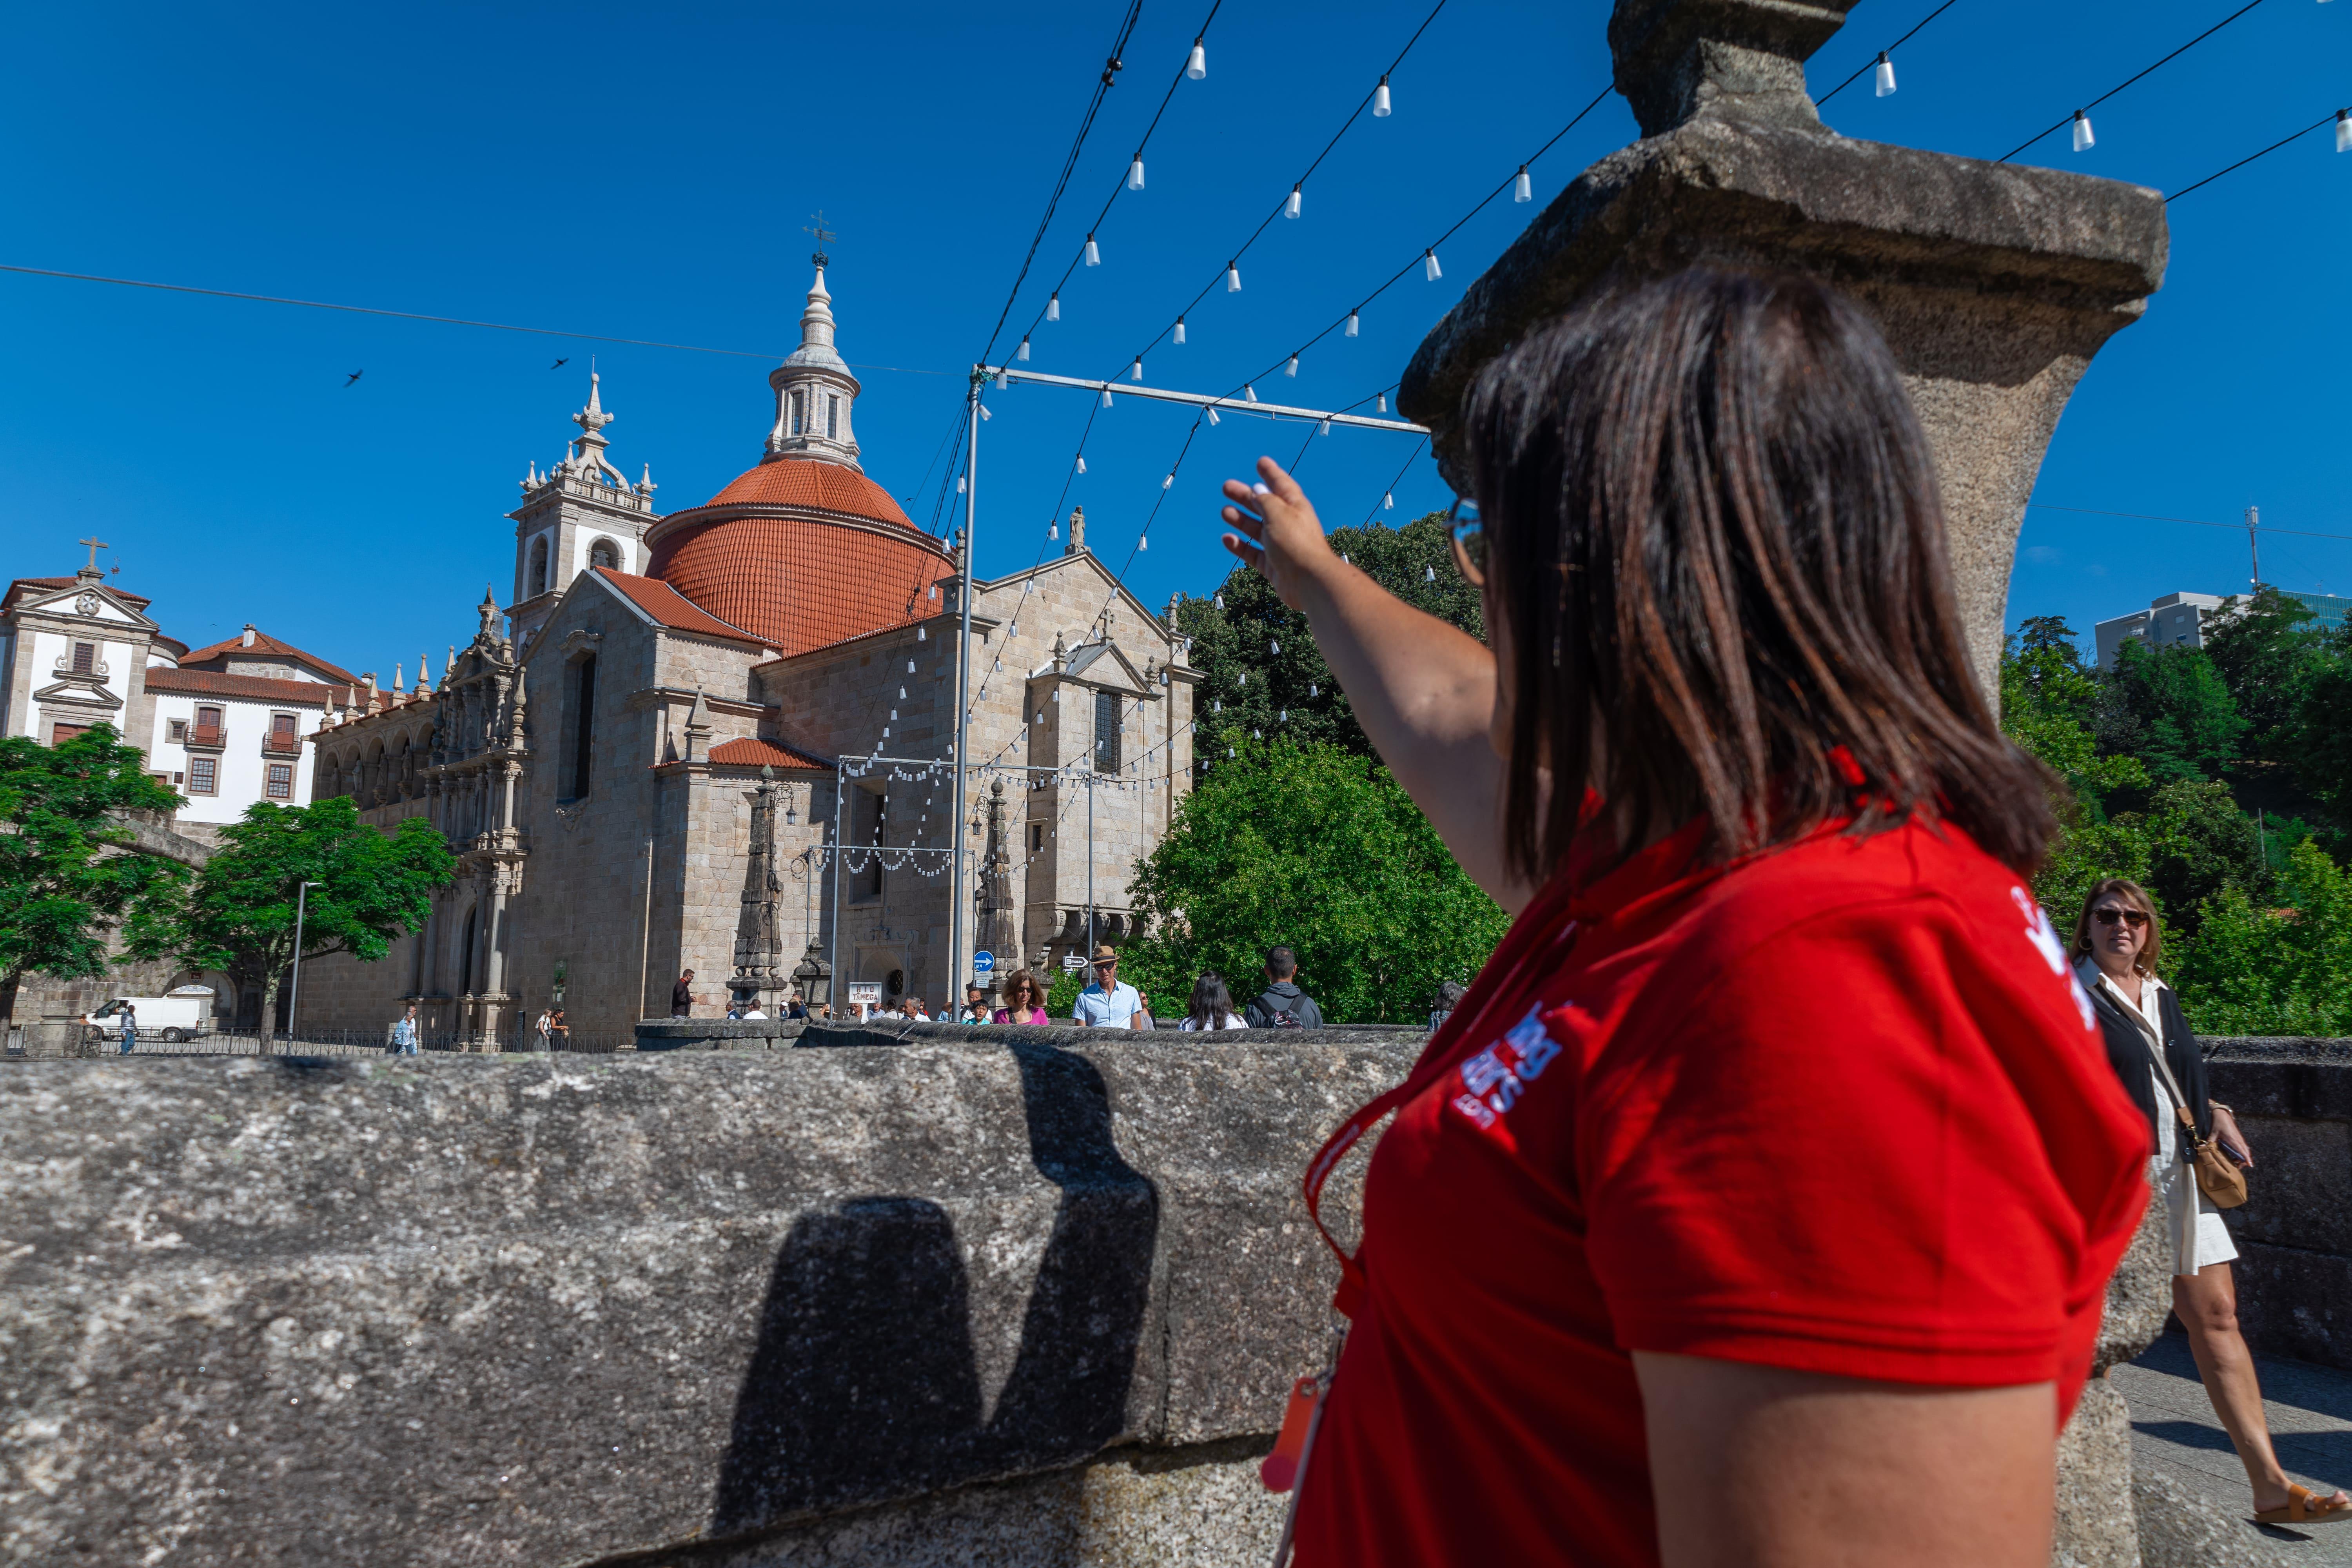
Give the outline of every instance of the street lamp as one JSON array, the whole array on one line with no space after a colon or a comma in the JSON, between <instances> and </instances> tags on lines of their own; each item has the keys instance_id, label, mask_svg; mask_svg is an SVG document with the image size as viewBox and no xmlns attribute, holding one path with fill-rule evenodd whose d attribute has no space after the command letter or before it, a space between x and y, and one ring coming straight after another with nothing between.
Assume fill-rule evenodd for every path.
<instances>
[{"instance_id":1,"label":"street lamp","mask_svg":"<svg viewBox=\"0 0 2352 1568\"><path fill-rule=\"evenodd\" d=\"M298 886L298 914L296 940L293 954L288 1030L289 1036L296 1035L299 1026L299 966L302 952L307 891L310 887L323 886L319 881L306 880Z\"/></svg>"},{"instance_id":2,"label":"street lamp","mask_svg":"<svg viewBox=\"0 0 2352 1568\"><path fill-rule=\"evenodd\" d=\"M792 978L801 988L805 1005L813 1015L819 1005L829 1003L833 967L820 955L817 943L812 941L802 962L793 972Z\"/></svg>"}]
</instances>

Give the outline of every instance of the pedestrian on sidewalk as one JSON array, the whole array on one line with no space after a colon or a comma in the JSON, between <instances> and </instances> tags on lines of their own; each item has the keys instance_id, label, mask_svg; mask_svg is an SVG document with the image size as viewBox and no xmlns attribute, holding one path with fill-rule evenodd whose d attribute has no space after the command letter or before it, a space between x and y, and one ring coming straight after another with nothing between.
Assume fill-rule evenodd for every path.
<instances>
[{"instance_id":1,"label":"pedestrian on sidewalk","mask_svg":"<svg viewBox=\"0 0 2352 1568\"><path fill-rule=\"evenodd\" d=\"M135 1008L131 1003L125 1001L120 1014L121 1032L121 1055L131 1055L137 1043L138 1034Z\"/></svg>"},{"instance_id":2,"label":"pedestrian on sidewalk","mask_svg":"<svg viewBox=\"0 0 2352 1568\"><path fill-rule=\"evenodd\" d=\"M1096 946L1092 961L1093 981L1077 994L1073 1004L1072 1023L1087 1026L1136 1029L1149 1029L1153 1026L1140 994L1133 986L1118 979L1118 959L1116 952L1107 944Z\"/></svg>"},{"instance_id":3,"label":"pedestrian on sidewalk","mask_svg":"<svg viewBox=\"0 0 2352 1568\"><path fill-rule=\"evenodd\" d=\"M1435 1007L1431 1014L1428 1026L1429 1033L1433 1037L1459 1005L1468 988L1457 982L1448 980L1440 988Z\"/></svg>"},{"instance_id":4,"label":"pedestrian on sidewalk","mask_svg":"<svg viewBox=\"0 0 2352 1568\"><path fill-rule=\"evenodd\" d=\"M2243 1167L2252 1168L2253 1156L2230 1107L2210 1100L2201 1047L2187 1025L2175 992L2158 977L2163 936L2153 902L2138 883L2109 878L2093 886L2079 914L2070 951L2101 1026L2109 1061L2147 1123L2155 1152L2147 1163L2147 1183L2166 1220L2171 1260L2173 1302L2210 1399L2249 1478L2257 1521L2297 1527L2352 1520L2352 1497L2340 1489L2325 1498L2288 1480L2274 1453L2254 1363L2237 1321L2231 1262L2238 1255L2218 1205L2201 1191L2194 1173L2194 1144L2180 1119L2184 1110L2194 1122L2195 1140L2210 1141Z\"/></svg>"},{"instance_id":5,"label":"pedestrian on sidewalk","mask_svg":"<svg viewBox=\"0 0 2352 1568\"><path fill-rule=\"evenodd\" d=\"M553 1010L550 1019L549 1036L551 1050L568 1050L570 1032L564 1009L558 1007Z\"/></svg>"},{"instance_id":6,"label":"pedestrian on sidewalk","mask_svg":"<svg viewBox=\"0 0 2352 1568\"><path fill-rule=\"evenodd\" d=\"M1003 1005L994 1012L992 1022L1001 1025L1044 1026L1053 1022L1045 1005L1045 994L1029 970L1018 968L1006 977L1003 990Z\"/></svg>"},{"instance_id":7,"label":"pedestrian on sidewalk","mask_svg":"<svg viewBox=\"0 0 2352 1568\"><path fill-rule=\"evenodd\" d=\"M1614 287L1528 331L1429 413L1466 492L1450 516L1455 570L1482 595L1484 642L1400 600L1335 552L1305 492L1269 458L1224 489L1225 545L1301 615L1369 740L1465 871L1515 917L1511 930L1406 1080L1345 1121L1307 1169L1309 1209L1339 1155L1393 1111L1364 1169L1360 1252L1343 1258L1337 1306L1350 1321L1296 1497L1297 1568L1405 1568L1477 1562L1637 1568L1757 1563L2019 1568L2050 1559L2057 1436L2088 1374L2106 1284L2145 1207L2146 1128L2116 1089L2058 935L2026 891L2056 828L2046 773L2003 736L1979 684L1956 596L1935 460L1895 358L1866 311L1811 278L1694 268L1653 285Z\"/></svg>"},{"instance_id":8,"label":"pedestrian on sidewalk","mask_svg":"<svg viewBox=\"0 0 2352 1568\"><path fill-rule=\"evenodd\" d=\"M1326 1022L1318 1005L1295 984L1298 967L1293 949L1280 944L1268 950L1263 966L1268 985L1251 1002L1244 1015L1251 1028L1322 1027Z\"/></svg>"},{"instance_id":9,"label":"pedestrian on sidewalk","mask_svg":"<svg viewBox=\"0 0 2352 1568\"><path fill-rule=\"evenodd\" d=\"M391 1054L404 1056L416 1056L419 1048L419 1017L417 1005L412 1003L406 1005L401 1017L394 1022L391 1032Z\"/></svg>"},{"instance_id":10,"label":"pedestrian on sidewalk","mask_svg":"<svg viewBox=\"0 0 2352 1568\"><path fill-rule=\"evenodd\" d=\"M674 1018L690 1017L695 1000L691 985L696 972L687 968L674 984L670 1016Z\"/></svg>"},{"instance_id":11,"label":"pedestrian on sidewalk","mask_svg":"<svg viewBox=\"0 0 2352 1568\"><path fill-rule=\"evenodd\" d=\"M1198 976L1192 993L1187 1015L1178 1025L1180 1031L1218 1031L1248 1027L1247 1021L1234 1012L1229 990L1220 974L1207 970Z\"/></svg>"}]
</instances>

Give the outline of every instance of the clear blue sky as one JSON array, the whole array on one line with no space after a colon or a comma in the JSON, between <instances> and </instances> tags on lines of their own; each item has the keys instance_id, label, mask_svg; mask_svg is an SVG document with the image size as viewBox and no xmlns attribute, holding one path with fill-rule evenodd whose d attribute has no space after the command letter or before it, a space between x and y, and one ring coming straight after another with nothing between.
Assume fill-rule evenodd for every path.
<instances>
[{"instance_id":1,"label":"clear blue sky","mask_svg":"<svg viewBox=\"0 0 2352 1568\"><path fill-rule=\"evenodd\" d=\"M81 5L18 10L0 72L9 189L0 262L775 353L795 342L815 209L838 230L832 279L843 350L866 376L858 423L868 471L928 522L966 366L986 342L1114 30L1116 5L796 7ZM700 502L755 459L770 416L765 361L496 332L0 273L0 531L8 575L69 572L93 531L172 631L195 643L253 622L352 668L381 670L466 637L485 580L509 591L517 479L558 455L595 355L623 468L651 462L664 510ZM2268 525L2350 535L2342 382L2352 168L2324 130L2176 205L2167 287L2094 363L2050 450L2041 500L2226 521L2256 501ZM1355 124L1308 184L1301 220L1276 220L1244 261L1244 291L1210 294L1178 347L1146 357L1152 382L1218 393L1276 360L1416 255L1607 83L1606 5L1452 2L1394 76L1395 115ZM1210 76L1180 87L1147 153L1147 190L1120 195L1100 232L1104 266L1077 272L1032 365L1087 376L1119 372L1274 205L1426 15L1429 1L1276 5L1228 0L1209 33ZM1961 0L1897 53L1902 91L1878 100L1864 79L1827 110L1844 133L1993 157L2228 14L2232 0ZM2093 113L2100 144L2079 157L2054 135L2027 157L2175 190L2330 111L2343 98L2352 4L2273 0ZM1388 385L1460 289L1583 166L1634 135L1614 95L1535 166L1536 206L1498 202L1441 247L1442 281L1413 273L1261 395L1344 405ZM2026 523L2010 610L2092 622L2176 588L2232 592L2247 575L2242 532L2036 511ZM992 576L1034 560L1089 407L1082 395L1027 387L996 395L983 439L981 571ZM1209 5L1151 0L1005 342L1017 338L1116 183ZM1218 579L1213 484L1265 449L1288 461L1305 433L1234 419L1193 446L1131 579L1148 604ZM1069 500L1086 504L1097 552L1123 561L1185 431L1182 413L1125 399L1097 421ZM1409 455L1404 438L1346 431L1315 441L1300 474L1333 523L1362 521ZM1869 0L1812 64L1819 93L1934 9L1935 0ZM2266 578L2352 592L2352 542L2280 537L2264 548ZM1397 484L1398 521L1445 500L1425 457Z\"/></svg>"}]
</instances>

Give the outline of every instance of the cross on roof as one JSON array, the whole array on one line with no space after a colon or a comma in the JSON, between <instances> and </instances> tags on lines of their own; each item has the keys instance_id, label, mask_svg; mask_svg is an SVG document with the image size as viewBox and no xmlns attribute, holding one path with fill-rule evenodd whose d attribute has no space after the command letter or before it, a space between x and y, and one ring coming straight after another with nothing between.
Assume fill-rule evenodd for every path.
<instances>
[{"instance_id":1,"label":"cross on roof","mask_svg":"<svg viewBox=\"0 0 2352 1568\"><path fill-rule=\"evenodd\" d=\"M93 573L97 572L96 554L98 550L108 547L105 542L92 536L76 542L89 547L90 554L88 570Z\"/></svg>"},{"instance_id":2,"label":"cross on roof","mask_svg":"<svg viewBox=\"0 0 2352 1568\"><path fill-rule=\"evenodd\" d=\"M820 268L829 266L829 258L824 247L839 236L825 226L824 216L821 208L813 217L813 226L803 226L803 232L810 233L816 241L817 248L812 258L814 265Z\"/></svg>"}]
</instances>

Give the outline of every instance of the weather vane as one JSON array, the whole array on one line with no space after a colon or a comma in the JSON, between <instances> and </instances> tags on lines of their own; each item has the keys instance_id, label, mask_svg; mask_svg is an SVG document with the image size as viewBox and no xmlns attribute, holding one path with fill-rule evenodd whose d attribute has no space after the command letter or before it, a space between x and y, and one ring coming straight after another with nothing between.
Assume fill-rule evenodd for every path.
<instances>
[{"instance_id":1,"label":"weather vane","mask_svg":"<svg viewBox=\"0 0 2352 1568\"><path fill-rule=\"evenodd\" d=\"M826 228L821 208L813 217L813 226L804 226L803 232L810 233L816 241L817 248L812 257L813 264L821 268L829 266L830 258L824 248L827 244L837 237L837 234Z\"/></svg>"}]
</instances>

